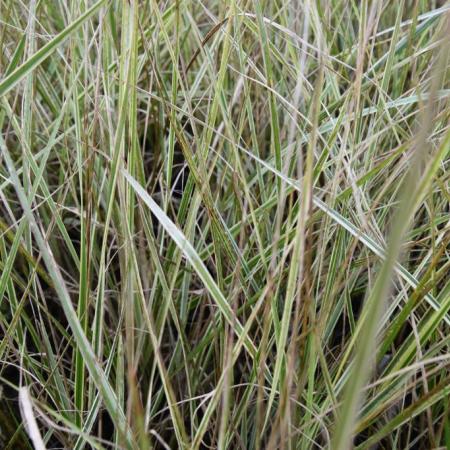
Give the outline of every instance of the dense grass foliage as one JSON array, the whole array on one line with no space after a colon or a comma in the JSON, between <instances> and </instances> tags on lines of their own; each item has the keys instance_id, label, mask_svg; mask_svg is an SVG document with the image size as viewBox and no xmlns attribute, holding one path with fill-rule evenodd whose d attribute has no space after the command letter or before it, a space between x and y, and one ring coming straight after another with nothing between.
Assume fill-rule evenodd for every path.
<instances>
[{"instance_id":1,"label":"dense grass foliage","mask_svg":"<svg viewBox=\"0 0 450 450\"><path fill-rule=\"evenodd\" d=\"M4 449L332 449L450 449L450 102L450 4L435 0L172 0L82 0L78 1L0 0L0 447Z\"/></svg>"}]
</instances>

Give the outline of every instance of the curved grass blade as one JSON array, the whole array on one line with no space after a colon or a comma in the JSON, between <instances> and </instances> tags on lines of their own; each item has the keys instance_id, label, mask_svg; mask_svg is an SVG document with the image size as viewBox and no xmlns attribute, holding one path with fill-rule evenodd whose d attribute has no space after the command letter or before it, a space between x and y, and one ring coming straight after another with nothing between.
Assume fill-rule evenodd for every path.
<instances>
[{"instance_id":1,"label":"curved grass blade","mask_svg":"<svg viewBox=\"0 0 450 450\"><path fill-rule=\"evenodd\" d=\"M167 215L143 188L126 170L122 170L122 173L128 182L133 188L137 194L155 216L166 231L171 237L193 267L222 313L227 321L230 323L239 338L243 338L245 347L253 358L256 354L256 347L248 336L243 336L244 328L237 318L235 317L231 307L196 251L183 234Z\"/></svg>"},{"instance_id":2,"label":"curved grass blade","mask_svg":"<svg viewBox=\"0 0 450 450\"><path fill-rule=\"evenodd\" d=\"M52 54L61 43L65 41L68 37L88 20L91 16L95 14L100 7L105 3L105 0L100 0L89 9L75 21L50 41L26 61L7 76L0 82L0 96L8 93L12 89L24 78L44 61L48 57Z\"/></svg>"},{"instance_id":3,"label":"curved grass blade","mask_svg":"<svg viewBox=\"0 0 450 450\"><path fill-rule=\"evenodd\" d=\"M41 253L49 274L54 284L55 290L58 296L77 345L82 354L84 361L95 384L102 394L105 405L110 415L118 421L120 430L126 439L128 448L132 449L135 448L130 433L129 434L125 415L121 406L118 402L116 395L109 382L103 370L100 366L79 321L63 277L51 251L34 217L24 190L18 177L11 157L2 137L0 137L0 145L2 154L10 175L11 181L15 189L29 225Z\"/></svg>"}]
</instances>

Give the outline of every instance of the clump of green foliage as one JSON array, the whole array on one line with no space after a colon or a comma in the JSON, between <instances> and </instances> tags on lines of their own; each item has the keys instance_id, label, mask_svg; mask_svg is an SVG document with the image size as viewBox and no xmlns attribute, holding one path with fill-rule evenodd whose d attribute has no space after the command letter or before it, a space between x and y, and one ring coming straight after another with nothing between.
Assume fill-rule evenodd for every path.
<instances>
[{"instance_id":1,"label":"clump of green foliage","mask_svg":"<svg viewBox=\"0 0 450 450\"><path fill-rule=\"evenodd\" d=\"M438 0L275 0L179 1L133 0L27 1L0 1L0 446L5 449L306 449L389 449L450 448L449 396L450 392L450 206L450 74L449 65L450 5Z\"/></svg>"}]
</instances>

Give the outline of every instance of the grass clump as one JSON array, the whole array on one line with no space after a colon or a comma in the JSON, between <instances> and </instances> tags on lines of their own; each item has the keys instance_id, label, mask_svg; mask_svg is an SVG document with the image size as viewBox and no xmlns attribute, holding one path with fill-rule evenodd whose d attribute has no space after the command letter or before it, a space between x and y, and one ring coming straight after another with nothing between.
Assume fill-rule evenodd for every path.
<instances>
[{"instance_id":1,"label":"grass clump","mask_svg":"<svg viewBox=\"0 0 450 450\"><path fill-rule=\"evenodd\" d=\"M50 2L0 2L0 443L4 449L157 449L162 448L323 449L405 449L450 447L449 401L450 242L449 4L437 1L246 1L111 1Z\"/></svg>"}]
</instances>

